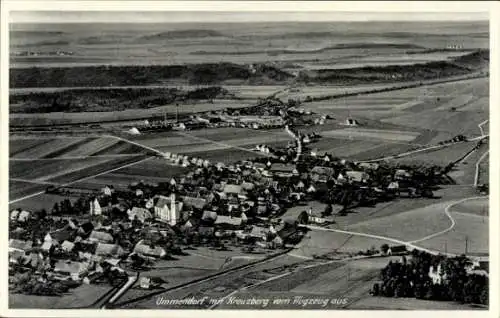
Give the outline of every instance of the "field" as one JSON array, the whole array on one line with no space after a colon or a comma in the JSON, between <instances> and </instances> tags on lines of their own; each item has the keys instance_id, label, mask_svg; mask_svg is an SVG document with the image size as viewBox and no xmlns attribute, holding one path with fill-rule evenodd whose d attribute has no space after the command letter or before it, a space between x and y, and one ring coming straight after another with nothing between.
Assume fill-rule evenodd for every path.
<instances>
[{"instance_id":1,"label":"field","mask_svg":"<svg viewBox=\"0 0 500 318\"><path fill-rule=\"evenodd\" d=\"M402 157L397 159L393 159L393 161L403 164L433 164L437 165L444 166L459 159L464 156L468 152L473 149L476 144L475 142L462 142L456 144L450 145L443 148L433 149L425 151Z\"/></svg>"},{"instance_id":2,"label":"field","mask_svg":"<svg viewBox=\"0 0 500 318\"><path fill-rule=\"evenodd\" d=\"M416 245L434 250L457 254L462 254L482 256L489 255L489 229L488 231L489 218L480 215L459 213L460 212L452 212L451 215L456 223L455 227L450 231L442 235L423 241L416 243Z\"/></svg>"},{"instance_id":3,"label":"field","mask_svg":"<svg viewBox=\"0 0 500 318\"><path fill-rule=\"evenodd\" d=\"M392 123L400 126L434 130L440 132L453 134L479 135L480 131L477 125L488 117L488 106L489 86L487 78L480 78L426 86L400 90L396 92L388 92L369 94L326 101L308 103L304 106L314 111L329 113L333 115L344 116L348 113L352 116L366 117L372 119L376 119L386 123ZM432 141L437 142L440 138Z\"/></svg>"},{"instance_id":4,"label":"field","mask_svg":"<svg viewBox=\"0 0 500 318\"><path fill-rule=\"evenodd\" d=\"M24 309L56 308L60 309L83 308L90 306L109 290L112 287L105 285L101 286L95 285L81 285L67 294L60 297L52 297L48 296L44 297L28 295L12 294L9 295L9 308Z\"/></svg>"}]
</instances>

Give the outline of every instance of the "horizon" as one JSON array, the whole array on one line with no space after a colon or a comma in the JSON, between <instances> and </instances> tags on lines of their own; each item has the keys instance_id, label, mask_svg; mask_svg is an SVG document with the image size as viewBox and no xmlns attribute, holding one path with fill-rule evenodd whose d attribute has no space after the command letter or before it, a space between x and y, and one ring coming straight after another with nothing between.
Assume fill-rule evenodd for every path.
<instances>
[{"instance_id":1,"label":"horizon","mask_svg":"<svg viewBox=\"0 0 500 318\"><path fill-rule=\"evenodd\" d=\"M132 24L155 24L162 23L166 24L181 23L270 23L314 23L337 22L367 23L384 22L450 22L460 23L467 22L489 22L488 12L366 12L344 11L318 12L319 11L304 12L271 11L261 12L229 11L173 11L151 12L105 11L11 11L9 17L9 24L27 24L31 23L44 24L117 24L121 23Z\"/></svg>"}]
</instances>

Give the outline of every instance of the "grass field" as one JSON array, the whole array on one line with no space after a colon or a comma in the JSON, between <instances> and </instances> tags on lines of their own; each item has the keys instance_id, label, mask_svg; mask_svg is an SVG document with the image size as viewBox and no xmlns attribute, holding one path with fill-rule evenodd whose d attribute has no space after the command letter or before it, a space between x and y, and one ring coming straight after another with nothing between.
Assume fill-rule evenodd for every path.
<instances>
[{"instance_id":1,"label":"grass field","mask_svg":"<svg viewBox=\"0 0 500 318\"><path fill-rule=\"evenodd\" d=\"M105 294L111 287L107 285L81 285L67 294L60 297L53 296L39 297L41 296L14 294L9 294L9 308L26 309L26 308L33 309L47 308L62 309L69 309L90 306L94 302L98 300L100 296Z\"/></svg>"},{"instance_id":2,"label":"grass field","mask_svg":"<svg viewBox=\"0 0 500 318\"><path fill-rule=\"evenodd\" d=\"M420 239L424 237L446 229L451 225L451 222L445 213L445 208L449 203L443 202L403 212L398 214L357 223L347 227L347 229L352 231L385 236L408 241Z\"/></svg>"},{"instance_id":3,"label":"grass field","mask_svg":"<svg viewBox=\"0 0 500 318\"><path fill-rule=\"evenodd\" d=\"M461 142L442 148L436 149L432 149L427 151L421 152L406 156L396 159L390 160L403 164L425 164L429 165L432 164L444 166L459 159L463 156L469 151L473 149L476 143L472 142Z\"/></svg>"},{"instance_id":4,"label":"grass field","mask_svg":"<svg viewBox=\"0 0 500 318\"><path fill-rule=\"evenodd\" d=\"M425 241L419 242L416 245L443 252L458 254L466 253L469 255L489 255L489 218L478 215L468 213L450 212L456 223L455 227L450 231L444 234Z\"/></svg>"}]
</instances>

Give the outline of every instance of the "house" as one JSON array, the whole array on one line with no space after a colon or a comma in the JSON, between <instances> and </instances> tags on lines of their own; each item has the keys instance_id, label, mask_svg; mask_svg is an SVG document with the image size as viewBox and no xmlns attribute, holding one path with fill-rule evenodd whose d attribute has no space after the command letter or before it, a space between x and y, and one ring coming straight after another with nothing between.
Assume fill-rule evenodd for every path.
<instances>
[{"instance_id":1,"label":"house","mask_svg":"<svg viewBox=\"0 0 500 318\"><path fill-rule=\"evenodd\" d=\"M93 230L90 235L89 237L89 241L93 242L106 243L112 243L114 240L113 236L111 234L104 232Z\"/></svg>"},{"instance_id":2,"label":"house","mask_svg":"<svg viewBox=\"0 0 500 318\"><path fill-rule=\"evenodd\" d=\"M71 252L74 248L75 244L69 241L64 241L61 245L61 249L66 252Z\"/></svg>"},{"instance_id":3,"label":"house","mask_svg":"<svg viewBox=\"0 0 500 318\"><path fill-rule=\"evenodd\" d=\"M63 279L70 278L77 281L81 280L89 271L89 265L88 263L68 261L64 260L60 260L55 264L54 269L54 273L56 274L56 278Z\"/></svg>"},{"instance_id":4,"label":"house","mask_svg":"<svg viewBox=\"0 0 500 318\"><path fill-rule=\"evenodd\" d=\"M359 163L358 166L359 167L363 169L376 170L379 168L379 164L378 163L374 163L362 162L364 163Z\"/></svg>"},{"instance_id":5,"label":"house","mask_svg":"<svg viewBox=\"0 0 500 318\"><path fill-rule=\"evenodd\" d=\"M166 255L166 251L162 248L159 246L152 247L148 245L145 244L143 240L142 240L138 242L134 248L133 252L140 255L158 258L164 257Z\"/></svg>"},{"instance_id":6,"label":"house","mask_svg":"<svg viewBox=\"0 0 500 318\"><path fill-rule=\"evenodd\" d=\"M434 285L435 284L441 284L444 279L446 279L446 275L442 269L441 264L438 264L436 268L433 267L435 266L430 266L428 275L431 279Z\"/></svg>"},{"instance_id":7,"label":"house","mask_svg":"<svg viewBox=\"0 0 500 318\"><path fill-rule=\"evenodd\" d=\"M58 245L62 244L65 241L73 241L73 239L76 233L76 231L68 227L66 227L49 233L44 237L44 241L46 242L50 242L54 243Z\"/></svg>"},{"instance_id":8,"label":"house","mask_svg":"<svg viewBox=\"0 0 500 318\"><path fill-rule=\"evenodd\" d=\"M24 256L26 252L30 251L33 245L33 241L27 241L14 239L10 239L9 242L9 255L14 254L19 254L19 256Z\"/></svg>"},{"instance_id":9,"label":"house","mask_svg":"<svg viewBox=\"0 0 500 318\"><path fill-rule=\"evenodd\" d=\"M350 170L352 171L346 171L346 173L345 174L348 179L354 182L365 182L369 179L369 175L365 172L361 171L356 171Z\"/></svg>"},{"instance_id":10,"label":"house","mask_svg":"<svg viewBox=\"0 0 500 318\"><path fill-rule=\"evenodd\" d=\"M96 199L90 201L89 206L90 204L90 215L101 215L102 213L102 209L99 202L97 198L94 198Z\"/></svg>"},{"instance_id":11,"label":"house","mask_svg":"<svg viewBox=\"0 0 500 318\"><path fill-rule=\"evenodd\" d=\"M142 223L143 223L147 220L151 219L152 218L152 214L146 209L145 208L133 207L130 211L130 208L127 213L129 217L129 220L134 221L132 220L136 219Z\"/></svg>"},{"instance_id":12,"label":"house","mask_svg":"<svg viewBox=\"0 0 500 318\"><path fill-rule=\"evenodd\" d=\"M395 246L390 246L386 254L389 255L403 255L408 254L408 251L406 246L404 245L397 245Z\"/></svg>"},{"instance_id":13,"label":"house","mask_svg":"<svg viewBox=\"0 0 500 318\"><path fill-rule=\"evenodd\" d=\"M335 174L335 170L330 167L316 166L310 171L311 179L316 182L326 182L331 179L334 178Z\"/></svg>"},{"instance_id":14,"label":"house","mask_svg":"<svg viewBox=\"0 0 500 318\"><path fill-rule=\"evenodd\" d=\"M227 194L232 194L237 195L242 194L243 191L242 186L233 184L226 184L224 187L224 188L223 192Z\"/></svg>"},{"instance_id":15,"label":"house","mask_svg":"<svg viewBox=\"0 0 500 318\"><path fill-rule=\"evenodd\" d=\"M212 226L199 226L198 229L198 234L203 237L211 237L213 236L215 232L215 228Z\"/></svg>"},{"instance_id":16,"label":"house","mask_svg":"<svg viewBox=\"0 0 500 318\"><path fill-rule=\"evenodd\" d=\"M271 165L270 170L270 171L274 176L284 178L289 178L295 175L298 175L298 172L296 168L296 165L285 164L279 163L275 163Z\"/></svg>"},{"instance_id":17,"label":"house","mask_svg":"<svg viewBox=\"0 0 500 318\"><path fill-rule=\"evenodd\" d=\"M249 234L249 236L256 238L260 240L265 241L267 240L267 237L270 231L268 228L261 227L257 226L253 226Z\"/></svg>"},{"instance_id":18,"label":"house","mask_svg":"<svg viewBox=\"0 0 500 318\"><path fill-rule=\"evenodd\" d=\"M12 210L10 214L10 220L13 221L17 221L20 211L21 210Z\"/></svg>"},{"instance_id":19,"label":"house","mask_svg":"<svg viewBox=\"0 0 500 318\"><path fill-rule=\"evenodd\" d=\"M30 212L24 210L20 212L17 218L17 221L20 222L25 222L30 218L31 214Z\"/></svg>"},{"instance_id":20,"label":"house","mask_svg":"<svg viewBox=\"0 0 500 318\"><path fill-rule=\"evenodd\" d=\"M394 178L396 180L403 180L407 179L411 177L411 173L410 173L406 170L402 169L398 169L395 171Z\"/></svg>"},{"instance_id":21,"label":"house","mask_svg":"<svg viewBox=\"0 0 500 318\"><path fill-rule=\"evenodd\" d=\"M242 218L237 217L233 217L221 215L218 215L214 223L216 225L225 226L236 227L240 227L243 223L243 222Z\"/></svg>"},{"instance_id":22,"label":"house","mask_svg":"<svg viewBox=\"0 0 500 318\"><path fill-rule=\"evenodd\" d=\"M203 209L207 204L206 200L202 198L195 197L189 196L184 196L183 199L184 206L187 208L195 208L199 210L203 210Z\"/></svg>"},{"instance_id":23,"label":"house","mask_svg":"<svg viewBox=\"0 0 500 318\"><path fill-rule=\"evenodd\" d=\"M348 126L357 126L359 125L358 121L352 118L347 118L345 122L345 125Z\"/></svg>"},{"instance_id":24,"label":"house","mask_svg":"<svg viewBox=\"0 0 500 318\"><path fill-rule=\"evenodd\" d=\"M114 257L118 258L122 256L126 253L122 247L116 244L99 243L96 248L95 253L95 255L102 256Z\"/></svg>"},{"instance_id":25,"label":"house","mask_svg":"<svg viewBox=\"0 0 500 318\"><path fill-rule=\"evenodd\" d=\"M102 191L103 195L107 196L111 196L113 191L109 186L104 186L106 187L102 188Z\"/></svg>"},{"instance_id":26,"label":"house","mask_svg":"<svg viewBox=\"0 0 500 318\"><path fill-rule=\"evenodd\" d=\"M211 211L204 211L201 219L206 222L214 222L217 218L218 217L217 212Z\"/></svg>"},{"instance_id":27,"label":"house","mask_svg":"<svg viewBox=\"0 0 500 318\"><path fill-rule=\"evenodd\" d=\"M180 221L181 213L183 206L183 202L176 201L176 197L175 193L171 193L170 197L159 196L155 199L156 203L154 205L154 214L156 218L167 223L172 226L176 224Z\"/></svg>"},{"instance_id":28,"label":"house","mask_svg":"<svg viewBox=\"0 0 500 318\"><path fill-rule=\"evenodd\" d=\"M84 222L86 223L82 223L79 227L77 233L82 235L85 236L90 235L94 228L93 224L90 222Z\"/></svg>"}]
</instances>

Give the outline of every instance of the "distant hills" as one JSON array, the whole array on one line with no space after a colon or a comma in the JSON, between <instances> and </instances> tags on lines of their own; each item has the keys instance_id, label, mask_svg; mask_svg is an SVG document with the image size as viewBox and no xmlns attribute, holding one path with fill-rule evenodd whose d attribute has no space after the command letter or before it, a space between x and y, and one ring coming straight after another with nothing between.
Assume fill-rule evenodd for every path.
<instances>
[{"instance_id":1,"label":"distant hills","mask_svg":"<svg viewBox=\"0 0 500 318\"><path fill-rule=\"evenodd\" d=\"M167 81L177 81L192 84L222 84L227 81L237 81L243 84L288 84L294 82L330 83L361 82L388 82L396 80L415 80L439 78L466 74L487 69L489 64L489 50L478 50L463 56L448 60L407 65L373 66L339 69L325 69L302 71L296 76L271 64L256 64L252 65L229 63L210 63L179 65L123 66L107 66L31 68L10 69L10 88L45 87L98 87L142 85L157 85Z\"/></svg>"}]
</instances>

